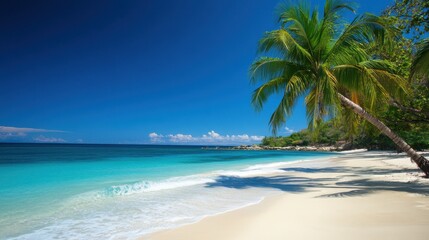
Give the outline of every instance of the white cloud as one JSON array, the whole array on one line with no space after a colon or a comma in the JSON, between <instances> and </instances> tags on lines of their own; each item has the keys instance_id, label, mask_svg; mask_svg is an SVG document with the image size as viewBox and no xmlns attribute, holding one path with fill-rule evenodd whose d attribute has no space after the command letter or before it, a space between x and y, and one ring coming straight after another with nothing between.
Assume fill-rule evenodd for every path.
<instances>
[{"instance_id":1,"label":"white cloud","mask_svg":"<svg viewBox=\"0 0 429 240\"><path fill-rule=\"evenodd\" d=\"M60 138L50 137L46 137L42 135L39 136L32 139L35 140L33 141L44 143L65 143L66 141L64 139Z\"/></svg>"},{"instance_id":2,"label":"white cloud","mask_svg":"<svg viewBox=\"0 0 429 240\"><path fill-rule=\"evenodd\" d=\"M156 133L154 132L153 132L148 135L150 139L150 141L155 143L156 142L163 142L164 140L163 141L164 136Z\"/></svg>"},{"instance_id":3,"label":"white cloud","mask_svg":"<svg viewBox=\"0 0 429 240\"><path fill-rule=\"evenodd\" d=\"M261 140L265 137L263 136L250 136L250 139L253 141L263 141Z\"/></svg>"},{"instance_id":4,"label":"white cloud","mask_svg":"<svg viewBox=\"0 0 429 240\"><path fill-rule=\"evenodd\" d=\"M179 143L183 143L192 142L196 140L192 135L178 134L173 134L175 135L169 134L168 137L170 142Z\"/></svg>"},{"instance_id":5,"label":"white cloud","mask_svg":"<svg viewBox=\"0 0 429 240\"><path fill-rule=\"evenodd\" d=\"M296 130L286 127L285 127L285 129L286 133L291 134L297 131L294 131Z\"/></svg>"},{"instance_id":6,"label":"white cloud","mask_svg":"<svg viewBox=\"0 0 429 240\"><path fill-rule=\"evenodd\" d=\"M254 143L259 142L265 137L259 136L254 135L250 136L248 134L236 135L222 135L212 130L207 133L202 135L203 136L197 137L193 136L189 134L169 134L165 136L160 134L154 133L150 133L149 136L151 142L160 142L183 143L206 144L224 144L222 145L233 144Z\"/></svg>"},{"instance_id":7,"label":"white cloud","mask_svg":"<svg viewBox=\"0 0 429 240\"><path fill-rule=\"evenodd\" d=\"M151 138L156 138L160 136L161 135L156 134L158 133L152 132L154 133L150 133L149 136Z\"/></svg>"},{"instance_id":8,"label":"white cloud","mask_svg":"<svg viewBox=\"0 0 429 240\"><path fill-rule=\"evenodd\" d=\"M212 131L208 132L208 135L212 138L216 139L221 137L220 134L216 133L213 129Z\"/></svg>"}]
</instances>

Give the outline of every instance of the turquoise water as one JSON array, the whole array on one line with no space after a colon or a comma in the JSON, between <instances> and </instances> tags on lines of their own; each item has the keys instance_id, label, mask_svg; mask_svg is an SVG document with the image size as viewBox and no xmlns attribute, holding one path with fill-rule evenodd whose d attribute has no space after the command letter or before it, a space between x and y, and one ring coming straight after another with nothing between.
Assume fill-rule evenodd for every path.
<instances>
[{"instance_id":1,"label":"turquoise water","mask_svg":"<svg viewBox=\"0 0 429 240\"><path fill-rule=\"evenodd\" d=\"M303 152L206 150L200 147L186 146L118 145L11 144L0 144L0 239L132 239L151 232L195 221L205 216L235 208L260 200L262 193L255 191L247 191L240 199L232 198L233 190L227 189L206 189L205 184L215 181L218 175L237 175L265 171L269 163L314 159L332 155L325 153Z\"/></svg>"}]
</instances>

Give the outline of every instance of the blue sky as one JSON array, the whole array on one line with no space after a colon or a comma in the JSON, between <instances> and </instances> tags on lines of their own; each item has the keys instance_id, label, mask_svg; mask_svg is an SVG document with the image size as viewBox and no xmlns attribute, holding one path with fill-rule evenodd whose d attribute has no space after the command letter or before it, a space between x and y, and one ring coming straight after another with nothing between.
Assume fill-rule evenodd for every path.
<instances>
[{"instance_id":1,"label":"blue sky","mask_svg":"<svg viewBox=\"0 0 429 240\"><path fill-rule=\"evenodd\" d=\"M0 142L130 143L199 144L234 144L258 142L262 136L271 135L268 123L271 112L275 106L275 100L270 101L262 112L256 113L250 104L251 91L256 87L249 85L248 67L256 57L257 42L264 32L276 28L275 9L280 0L227 0L207 1L195 0L169 1L141 0L117 1L45 1L15 0L0 2L0 22L2 33L0 48ZM287 135L307 126L304 107L301 100L279 135ZM393 1L376 1L362 0L358 2L358 13L369 12L377 14ZM312 4L323 5L324 1L312 1Z\"/></svg>"}]
</instances>

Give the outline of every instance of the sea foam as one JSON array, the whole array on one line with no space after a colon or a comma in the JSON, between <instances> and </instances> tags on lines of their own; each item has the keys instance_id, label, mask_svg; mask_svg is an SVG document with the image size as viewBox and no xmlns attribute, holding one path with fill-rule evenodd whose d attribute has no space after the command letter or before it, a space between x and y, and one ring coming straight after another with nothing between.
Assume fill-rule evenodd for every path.
<instances>
[{"instance_id":1,"label":"sea foam","mask_svg":"<svg viewBox=\"0 0 429 240\"><path fill-rule=\"evenodd\" d=\"M129 184L119 185L115 185L107 188L103 191L99 193L102 196L122 196L140 193L166 190L178 188L213 182L215 181L214 178L210 178L205 176L197 175L190 175L192 176L178 177L170 178L166 180L155 182L157 181L141 181Z\"/></svg>"}]
</instances>

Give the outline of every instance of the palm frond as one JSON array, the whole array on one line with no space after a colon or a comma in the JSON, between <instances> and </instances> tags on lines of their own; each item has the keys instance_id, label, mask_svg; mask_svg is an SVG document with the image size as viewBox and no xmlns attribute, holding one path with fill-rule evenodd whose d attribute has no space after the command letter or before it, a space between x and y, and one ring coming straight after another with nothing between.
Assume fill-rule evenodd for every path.
<instances>
[{"instance_id":1,"label":"palm frond","mask_svg":"<svg viewBox=\"0 0 429 240\"><path fill-rule=\"evenodd\" d=\"M367 68L372 70L371 74L372 74L374 78L378 81L389 96L389 98L394 98L398 100L403 99L406 95L410 93L409 85L407 80L394 73L395 72L394 65L390 62L385 60L368 60L359 64Z\"/></svg>"},{"instance_id":2,"label":"palm frond","mask_svg":"<svg viewBox=\"0 0 429 240\"><path fill-rule=\"evenodd\" d=\"M411 75L413 78L416 74L420 74L424 75L429 76L429 38L424 40L418 45L418 50L414 58L411 68Z\"/></svg>"},{"instance_id":3,"label":"palm frond","mask_svg":"<svg viewBox=\"0 0 429 240\"><path fill-rule=\"evenodd\" d=\"M288 80L284 77L280 77L272 79L255 90L254 91L252 95L252 104L257 111L261 110L268 97L275 93L278 93L284 89Z\"/></svg>"},{"instance_id":4,"label":"palm frond","mask_svg":"<svg viewBox=\"0 0 429 240\"><path fill-rule=\"evenodd\" d=\"M394 39L399 33L398 29L391 25L384 19L371 14L365 14L355 18L350 25L348 25L339 37L329 52L327 58L327 62L336 61L331 59L336 57L343 52L348 52L349 55L353 55L357 54L357 57L364 58L362 50L364 50L366 44L375 43L385 46L392 44Z\"/></svg>"},{"instance_id":5,"label":"palm frond","mask_svg":"<svg viewBox=\"0 0 429 240\"><path fill-rule=\"evenodd\" d=\"M354 13L355 13L356 4L352 2L340 0L328 0L325 2L324 11L324 18L338 18L338 14L337 13L342 10L346 9Z\"/></svg>"},{"instance_id":6,"label":"palm frond","mask_svg":"<svg viewBox=\"0 0 429 240\"><path fill-rule=\"evenodd\" d=\"M341 65L334 67L333 71L339 80L340 84L351 93L355 92L360 94L362 103L366 102L369 109L372 109L376 103L385 103L392 97L400 99L408 92L407 84L405 80L399 76L393 73L395 71L389 62L381 60L367 60L369 61L364 61L357 64Z\"/></svg>"},{"instance_id":7,"label":"palm frond","mask_svg":"<svg viewBox=\"0 0 429 240\"><path fill-rule=\"evenodd\" d=\"M280 126L281 126L285 123L287 118L291 115L292 111L297 99L306 92L306 90L311 82L308 79L306 71L300 71L293 75L289 80L285 87L283 96L279 104L271 116L270 121L269 121L273 134L276 134Z\"/></svg>"},{"instance_id":8,"label":"palm frond","mask_svg":"<svg viewBox=\"0 0 429 240\"><path fill-rule=\"evenodd\" d=\"M264 80L277 78L285 74L285 71L291 71L293 72L302 67L292 62L283 59L270 57L261 57L252 64L250 69L251 83L255 83L260 80L264 81Z\"/></svg>"},{"instance_id":9,"label":"palm frond","mask_svg":"<svg viewBox=\"0 0 429 240\"><path fill-rule=\"evenodd\" d=\"M312 60L311 55L308 51L304 48L293 38L289 32L284 29L280 29L265 33L267 34L260 40L259 45L259 52L269 52L273 50L278 53L282 54L285 59L298 63L303 63L308 62Z\"/></svg>"},{"instance_id":10,"label":"palm frond","mask_svg":"<svg viewBox=\"0 0 429 240\"><path fill-rule=\"evenodd\" d=\"M284 11L280 14L279 21L284 29L289 32L294 39L304 48L308 51L311 56L315 55L314 54L314 41L312 41L317 35L316 30L320 25L319 21L318 12L316 9L312 11L307 6L304 2L300 2L299 7L291 8L285 8Z\"/></svg>"},{"instance_id":11,"label":"palm frond","mask_svg":"<svg viewBox=\"0 0 429 240\"><path fill-rule=\"evenodd\" d=\"M341 85L350 92L354 92L359 93L359 99L361 104L365 104L367 108L372 109L377 101L382 100L388 100L388 94L382 86L377 80L373 74L372 69L369 69L364 66L357 64L358 65L346 66L344 65L336 67L334 71L340 80ZM356 76L353 78L345 78L346 74Z\"/></svg>"}]
</instances>

